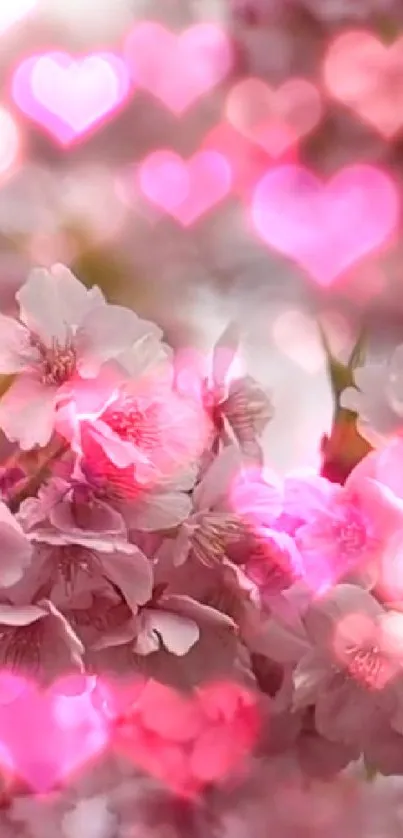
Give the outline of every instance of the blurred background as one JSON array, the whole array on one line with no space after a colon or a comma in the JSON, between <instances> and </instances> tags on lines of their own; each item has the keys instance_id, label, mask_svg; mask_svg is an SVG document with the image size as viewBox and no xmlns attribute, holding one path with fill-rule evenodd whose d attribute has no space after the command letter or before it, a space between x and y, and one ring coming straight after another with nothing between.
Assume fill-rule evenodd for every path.
<instances>
[{"instance_id":1,"label":"blurred background","mask_svg":"<svg viewBox=\"0 0 403 838\"><path fill-rule=\"evenodd\" d=\"M0 304L3 311L12 311L14 295L31 266L65 262L87 283L99 283L110 299L132 306L139 314L157 320L174 346L195 345L208 351L230 318L239 322L244 335L242 364L272 391L276 415L266 434L267 459L278 469L318 464L320 439L331 425L333 405L317 324L319 316L334 350L343 360L348 354L363 324L369 329L371 352L382 351L401 337L403 313L400 222L384 244L357 261L325 287L302 267L261 240L251 220L251 200L257 184L275 165L299 161L324 179L355 162L375 165L391 176L398 194L401 190L403 140L399 129L387 137L323 89L323 61L330 44L343 32L367 30L389 45L403 34L403 0L101 0L0 0ZM224 155L231 173L231 187L222 199L192 222L183 224L145 195L141 177L143 161L154 152L168 149L188 159L204 148ZM294 77L313 83L320 95L320 114L302 138L292 133L282 152L257 140L248 121L249 96L243 101L244 115L235 119L227 102L235 85L253 76L275 89ZM208 24L225 35L223 69L208 91L178 113L154 94L165 72L171 95L182 79L197 74L198 52L173 45L161 71L162 42L156 39L144 47L135 36L141 22L157 22L178 35L195 24ZM396 61L393 90L394 108L403 112L403 61ZM206 44L201 74L218 63L214 48ZM149 90L140 80L148 72Z\"/></svg>"}]
</instances>

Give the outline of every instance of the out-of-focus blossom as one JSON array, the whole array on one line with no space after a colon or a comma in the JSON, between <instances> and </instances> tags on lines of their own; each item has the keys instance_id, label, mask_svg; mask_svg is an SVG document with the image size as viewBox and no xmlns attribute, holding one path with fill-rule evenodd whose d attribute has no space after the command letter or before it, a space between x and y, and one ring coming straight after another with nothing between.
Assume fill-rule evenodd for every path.
<instances>
[{"instance_id":1,"label":"out-of-focus blossom","mask_svg":"<svg viewBox=\"0 0 403 838\"><path fill-rule=\"evenodd\" d=\"M359 467L352 471L343 488L317 475L306 476L299 479L290 477L287 481L285 510L290 520L295 522L293 532L296 544L302 558L302 575L315 594L320 595L338 581L354 578L371 587L376 582L383 554L387 552L390 541L402 527L403 504L401 500L379 482L364 476Z\"/></svg>"},{"instance_id":2,"label":"out-of-focus blossom","mask_svg":"<svg viewBox=\"0 0 403 838\"><path fill-rule=\"evenodd\" d=\"M397 9L396 0L366 0L366 3L361 0L296 0L297 3L301 3L307 9L319 20L332 25L366 21L380 14L385 14L392 13Z\"/></svg>"},{"instance_id":3,"label":"out-of-focus blossom","mask_svg":"<svg viewBox=\"0 0 403 838\"><path fill-rule=\"evenodd\" d=\"M89 378L95 377L105 362L115 359L151 330L158 332L158 328L142 321L131 311L120 306L108 305L99 288L86 289L65 266L56 265L50 270L34 269L16 296L20 309L20 321L1 315L0 372L7 374L16 374L16 378L0 401L0 425L9 439L18 442L23 450L29 450L36 445L45 446L51 439L54 429L57 408L62 402L71 398L76 378L82 376Z\"/></svg>"},{"instance_id":4,"label":"out-of-focus blossom","mask_svg":"<svg viewBox=\"0 0 403 838\"><path fill-rule=\"evenodd\" d=\"M371 727L379 708L390 714L390 724L400 730L402 716L403 634L403 616L397 612L386 611L372 595L355 585L343 584L334 587L326 596L310 605L299 622L295 622L294 626L277 624L274 619L268 632L269 654L282 663L294 663L293 680L294 687L293 706L297 710L314 705L316 730L331 741L360 745L371 733Z\"/></svg>"},{"instance_id":5,"label":"out-of-focus blossom","mask_svg":"<svg viewBox=\"0 0 403 838\"><path fill-rule=\"evenodd\" d=\"M371 444L376 446L388 440L394 435L401 435L403 431L403 345L399 345L394 351L389 359L382 362L368 363L364 366L356 368L354 372L355 387L348 387L341 395L341 406L357 413L357 426L359 431Z\"/></svg>"},{"instance_id":6,"label":"out-of-focus blossom","mask_svg":"<svg viewBox=\"0 0 403 838\"><path fill-rule=\"evenodd\" d=\"M118 721L116 728L115 746L121 750L136 764L144 768L178 794L192 796L211 783L221 783L241 769L254 744L259 726L259 716L255 696L236 683L226 682L209 684L186 696L149 679L132 709L125 712Z\"/></svg>"}]
</instances>

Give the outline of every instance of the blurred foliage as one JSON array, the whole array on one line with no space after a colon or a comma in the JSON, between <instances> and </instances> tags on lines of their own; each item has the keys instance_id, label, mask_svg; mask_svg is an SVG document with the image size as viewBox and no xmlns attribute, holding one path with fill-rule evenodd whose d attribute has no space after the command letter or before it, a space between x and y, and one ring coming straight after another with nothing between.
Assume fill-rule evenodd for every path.
<instances>
[{"instance_id":1,"label":"blurred foliage","mask_svg":"<svg viewBox=\"0 0 403 838\"><path fill-rule=\"evenodd\" d=\"M98 285L110 301L121 301L127 290L131 272L130 266L121 253L111 246L99 245L93 242L89 234L73 226L66 231L78 254L71 264L71 269L87 287Z\"/></svg>"}]
</instances>

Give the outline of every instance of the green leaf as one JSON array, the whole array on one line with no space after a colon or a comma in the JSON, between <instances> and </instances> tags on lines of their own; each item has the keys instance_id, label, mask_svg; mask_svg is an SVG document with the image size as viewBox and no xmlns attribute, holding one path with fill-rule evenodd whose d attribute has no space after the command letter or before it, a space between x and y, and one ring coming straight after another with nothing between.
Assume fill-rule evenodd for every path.
<instances>
[{"instance_id":1,"label":"green leaf","mask_svg":"<svg viewBox=\"0 0 403 838\"><path fill-rule=\"evenodd\" d=\"M365 331L362 330L352 350L347 364L344 364L336 358L331 349L329 341L325 331L320 321L318 325L320 333L322 344L326 355L327 361L328 372L332 388L336 409L340 409L340 396L345 389L350 386L354 386L354 370L359 366L363 364L365 359L366 345L367 340Z\"/></svg>"}]
</instances>

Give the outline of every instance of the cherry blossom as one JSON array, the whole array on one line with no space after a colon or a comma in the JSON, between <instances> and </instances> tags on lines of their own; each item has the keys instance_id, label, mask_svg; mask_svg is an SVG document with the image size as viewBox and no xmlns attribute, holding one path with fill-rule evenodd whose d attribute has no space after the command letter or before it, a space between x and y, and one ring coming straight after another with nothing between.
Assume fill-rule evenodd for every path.
<instances>
[{"instance_id":1,"label":"cherry blossom","mask_svg":"<svg viewBox=\"0 0 403 838\"><path fill-rule=\"evenodd\" d=\"M16 296L20 311L19 321L1 314L0 372L17 376L0 402L0 426L11 441L18 442L22 450L29 450L36 445L45 446L50 440L54 431L56 412L59 405L70 398L77 377L91 378L97 375L103 364L117 357L148 332L152 326L143 322L132 312L120 306L108 305L98 288L86 289L64 265L56 265L50 270L34 269Z\"/></svg>"}]
</instances>

